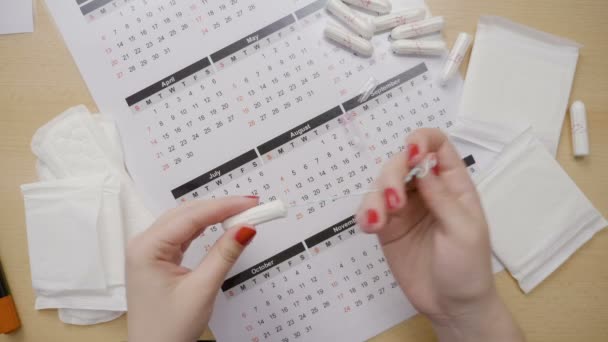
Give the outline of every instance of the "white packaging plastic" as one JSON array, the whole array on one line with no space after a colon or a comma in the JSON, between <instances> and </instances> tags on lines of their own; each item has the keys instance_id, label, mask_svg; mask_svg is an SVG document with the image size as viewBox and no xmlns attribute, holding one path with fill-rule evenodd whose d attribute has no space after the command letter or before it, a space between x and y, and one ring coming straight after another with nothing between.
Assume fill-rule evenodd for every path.
<instances>
[{"instance_id":1,"label":"white packaging plastic","mask_svg":"<svg viewBox=\"0 0 608 342\"><path fill-rule=\"evenodd\" d=\"M392 6L390 0L342 0L345 2L357 7L361 8L381 14L386 14L391 12Z\"/></svg>"},{"instance_id":2,"label":"white packaging plastic","mask_svg":"<svg viewBox=\"0 0 608 342\"><path fill-rule=\"evenodd\" d=\"M330 24L326 28L324 32L325 36L335 42L364 57L370 57L373 53L373 46L369 41L355 35L348 31L348 30L336 25Z\"/></svg>"},{"instance_id":3,"label":"white packaging plastic","mask_svg":"<svg viewBox=\"0 0 608 342\"><path fill-rule=\"evenodd\" d=\"M401 10L385 15L377 17L372 20L374 24L376 32L381 32L398 26L407 24L418 21L424 19L426 13L425 9L421 8L414 8L408 9Z\"/></svg>"},{"instance_id":4,"label":"white packaging plastic","mask_svg":"<svg viewBox=\"0 0 608 342\"><path fill-rule=\"evenodd\" d=\"M572 137L572 147L574 156L581 157L589 155L589 140L587 128L587 122L586 109L584 103L580 101L576 101L571 105L570 114Z\"/></svg>"},{"instance_id":5,"label":"white packaging plastic","mask_svg":"<svg viewBox=\"0 0 608 342\"><path fill-rule=\"evenodd\" d=\"M444 19L441 15L437 17L433 17L403 25L395 27L391 32L391 39L406 39L420 36L441 31L445 25Z\"/></svg>"},{"instance_id":6,"label":"white packaging plastic","mask_svg":"<svg viewBox=\"0 0 608 342\"><path fill-rule=\"evenodd\" d=\"M439 83L443 86L455 75L459 68L465 56L471 45L472 41L472 36L466 33L461 32L458 36L446 61L440 75Z\"/></svg>"},{"instance_id":7,"label":"white packaging plastic","mask_svg":"<svg viewBox=\"0 0 608 342\"><path fill-rule=\"evenodd\" d=\"M328 11L334 15L345 25L350 28L358 34L363 37L370 40L376 30L372 22L360 16L356 13L349 7L340 0L329 0L326 7Z\"/></svg>"},{"instance_id":8,"label":"white packaging plastic","mask_svg":"<svg viewBox=\"0 0 608 342\"><path fill-rule=\"evenodd\" d=\"M401 55L421 55L434 56L441 55L447 50L445 43L442 41L435 41L413 40L396 40L391 43L391 48L394 53Z\"/></svg>"}]
</instances>

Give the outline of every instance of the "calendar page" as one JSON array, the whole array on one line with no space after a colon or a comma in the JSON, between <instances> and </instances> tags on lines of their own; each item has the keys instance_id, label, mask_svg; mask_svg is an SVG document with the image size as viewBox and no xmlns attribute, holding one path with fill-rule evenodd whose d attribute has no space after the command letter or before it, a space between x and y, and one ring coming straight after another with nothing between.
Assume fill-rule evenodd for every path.
<instances>
[{"instance_id":1,"label":"calendar page","mask_svg":"<svg viewBox=\"0 0 608 342\"><path fill-rule=\"evenodd\" d=\"M324 11L325 0L256 1L248 0L46 0L76 62L101 111L111 114L118 124L129 170L148 205L158 213L185 201L233 195L258 195L261 202L282 200L290 205L289 217L260 226L257 235L224 282L218 294L210 327L219 340L235 341L366 340L416 313L393 278L376 237L360 233L353 216L363 192L370 189L382 163L403 149L406 135L419 127L450 128L463 82L459 77L443 89L436 85L437 72L445 59L394 56L386 33L373 38L375 53L371 59L358 57L327 41L322 32L328 21L334 20ZM217 224L208 228L187 250L183 264L194 268L223 231ZM471 172L476 172L479 162L465 150L462 157ZM395 7L426 7L422 0L393 1ZM379 82L373 91L363 94L362 86L372 78Z\"/></svg>"}]
</instances>

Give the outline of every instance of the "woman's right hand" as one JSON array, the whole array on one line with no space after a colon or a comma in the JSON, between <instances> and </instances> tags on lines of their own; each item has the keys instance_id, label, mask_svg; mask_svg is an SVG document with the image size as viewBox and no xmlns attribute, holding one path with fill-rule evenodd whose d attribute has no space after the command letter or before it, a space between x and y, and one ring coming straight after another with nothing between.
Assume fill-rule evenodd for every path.
<instances>
[{"instance_id":1,"label":"woman's right hand","mask_svg":"<svg viewBox=\"0 0 608 342\"><path fill-rule=\"evenodd\" d=\"M430 318L440 340L523 340L522 334L497 294L491 267L491 253L488 228L477 191L460 157L445 135L436 129L419 129L407 138L407 149L394 157L384 166L375 186L382 191L367 194L357 214L357 221L365 232L377 234L388 262L395 277L406 295L416 309ZM437 165L426 176L416 178L412 187L406 188L403 182L411 168L430 159L437 161Z\"/></svg>"}]
</instances>

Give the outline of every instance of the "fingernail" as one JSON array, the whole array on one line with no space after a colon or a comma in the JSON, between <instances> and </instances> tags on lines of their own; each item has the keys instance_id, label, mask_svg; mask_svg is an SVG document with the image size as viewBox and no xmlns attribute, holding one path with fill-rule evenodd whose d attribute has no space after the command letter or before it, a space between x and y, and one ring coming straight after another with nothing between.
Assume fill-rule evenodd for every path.
<instances>
[{"instance_id":1,"label":"fingernail","mask_svg":"<svg viewBox=\"0 0 608 342\"><path fill-rule=\"evenodd\" d=\"M367 221L368 225L372 225L378 223L379 219L379 216L377 211L373 209L368 209L366 215L367 213Z\"/></svg>"},{"instance_id":2,"label":"fingernail","mask_svg":"<svg viewBox=\"0 0 608 342\"><path fill-rule=\"evenodd\" d=\"M256 230L250 227L241 227L237 232L235 236L235 240L240 244L245 247L253 238L256 234Z\"/></svg>"},{"instance_id":3,"label":"fingernail","mask_svg":"<svg viewBox=\"0 0 608 342\"><path fill-rule=\"evenodd\" d=\"M435 176L439 176L440 172L439 168L439 164L437 161L436 164L432 169L432 171Z\"/></svg>"},{"instance_id":4,"label":"fingernail","mask_svg":"<svg viewBox=\"0 0 608 342\"><path fill-rule=\"evenodd\" d=\"M243 196L250 199L259 199L259 196L247 195L249 196Z\"/></svg>"},{"instance_id":5,"label":"fingernail","mask_svg":"<svg viewBox=\"0 0 608 342\"><path fill-rule=\"evenodd\" d=\"M419 153L419 148L417 144L408 144L408 161L412 161Z\"/></svg>"},{"instance_id":6,"label":"fingernail","mask_svg":"<svg viewBox=\"0 0 608 342\"><path fill-rule=\"evenodd\" d=\"M396 189L392 188L387 188L384 190L385 200L388 208L391 209L396 209L399 205L400 200L397 192Z\"/></svg>"}]
</instances>

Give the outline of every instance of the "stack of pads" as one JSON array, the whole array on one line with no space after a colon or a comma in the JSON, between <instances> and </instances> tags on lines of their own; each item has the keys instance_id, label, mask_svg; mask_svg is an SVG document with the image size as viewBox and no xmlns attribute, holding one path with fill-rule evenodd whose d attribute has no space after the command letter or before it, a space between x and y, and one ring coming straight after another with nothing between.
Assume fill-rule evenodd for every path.
<instances>
[{"instance_id":1,"label":"stack of pads","mask_svg":"<svg viewBox=\"0 0 608 342\"><path fill-rule=\"evenodd\" d=\"M30 259L33 287L36 293L36 309L58 309L60 319L65 323L85 325L114 320L127 310L126 301L124 267L126 241L135 234L147 228L154 219L143 205L124 166L120 141L116 127L106 116L90 114L84 105L68 110L39 129L32 139L32 149L37 158L38 183L22 185L26 215Z\"/></svg>"},{"instance_id":2,"label":"stack of pads","mask_svg":"<svg viewBox=\"0 0 608 342\"><path fill-rule=\"evenodd\" d=\"M597 232L608 224L554 159L577 63L580 45L497 17L482 17L479 23L464 88L458 122L449 132L457 148L477 156L481 172L473 177L479 191L489 224L494 255L518 281L525 293L533 289ZM118 134L113 124L104 116L91 114L81 106L68 110L38 130L33 138L32 149L38 160L37 166L40 182L22 186L26 212L31 269L37 309L58 308L61 321L73 324L94 324L114 319L126 311L124 264L125 245L129 238L148 227L154 218L144 207L125 169ZM347 0L358 6L376 6L370 10L390 12L385 0L367 1ZM338 0L329 0L328 9L338 16L352 9ZM416 20L423 20L425 10L407 10L397 15ZM359 31L365 24L351 18L343 21ZM383 30L388 29L387 18L377 17ZM373 34L377 29L373 27L368 33ZM341 35L353 35L346 30Z\"/></svg>"}]
</instances>

